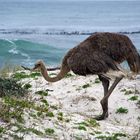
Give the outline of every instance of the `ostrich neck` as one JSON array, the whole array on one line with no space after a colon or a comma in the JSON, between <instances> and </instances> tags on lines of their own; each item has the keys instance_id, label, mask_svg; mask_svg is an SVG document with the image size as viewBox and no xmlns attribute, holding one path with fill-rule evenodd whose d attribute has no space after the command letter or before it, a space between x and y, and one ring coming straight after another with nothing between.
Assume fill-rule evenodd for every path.
<instances>
[{"instance_id":1,"label":"ostrich neck","mask_svg":"<svg viewBox=\"0 0 140 140\"><path fill-rule=\"evenodd\" d=\"M46 81L51 82L56 82L62 79L65 75L66 74L70 71L66 70L65 70L61 68L60 72L58 73L56 77L49 77L47 70L45 66L44 65L41 69L41 72Z\"/></svg>"}]
</instances>

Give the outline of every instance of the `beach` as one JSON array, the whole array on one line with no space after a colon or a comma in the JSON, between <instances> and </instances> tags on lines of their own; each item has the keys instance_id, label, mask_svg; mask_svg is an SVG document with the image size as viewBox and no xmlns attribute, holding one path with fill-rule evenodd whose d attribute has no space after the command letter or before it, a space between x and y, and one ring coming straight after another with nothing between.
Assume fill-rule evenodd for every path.
<instances>
[{"instance_id":1,"label":"beach","mask_svg":"<svg viewBox=\"0 0 140 140\"><path fill-rule=\"evenodd\" d=\"M39 115L38 111L33 108L33 106L29 108L25 108L22 115L26 123L20 123L20 127L19 131L15 134L13 130L18 130L18 126L11 127L11 130L7 130L7 134L12 134L21 137L25 140L41 140L45 139L73 140L82 139L80 140L92 139L90 140L106 139L110 137L113 139L113 137L120 140L128 140L133 139L138 140L140 137L140 86L140 74L133 80L124 79L120 82L111 95L109 99L109 117L101 121L97 121L92 118L102 113L100 101L103 97L103 89L102 85L97 76L92 76L94 75L84 77L75 75L71 73L61 80L55 83L49 83L41 76L37 76L34 78L24 78L19 81L23 84L30 84L29 93L26 98L26 100L31 101L37 105L43 105L47 103L49 113L43 112ZM31 128L39 132L37 133L28 131L22 132L22 128ZM47 95L35 94L39 91L47 91ZM44 131L48 128L54 131L52 133L48 133L44 134ZM53 71L49 73L51 76L55 76L59 71ZM1 127L7 125L4 121L0 121ZM122 108L126 110L126 112L116 111ZM14 123L16 120L15 118L12 122ZM137 97L135 101L134 97ZM8 136L5 134L4 137ZM43 135L38 135L41 133Z\"/></svg>"},{"instance_id":2,"label":"beach","mask_svg":"<svg viewBox=\"0 0 140 140\"><path fill-rule=\"evenodd\" d=\"M0 64L0 139L18 140L140 140L140 76L139 74L132 79L123 78L119 83L109 98L109 116L104 120L98 121L93 118L96 116L102 114L102 110L100 102L104 95L103 86L97 75L80 76L76 75L71 71L60 81L53 83L48 83L38 71L31 71L25 70L20 66L30 67L31 69L38 60L43 60L47 67L60 67L64 56L70 49L76 46L91 35L100 32L110 32L127 35L131 40L139 53L140 51L140 1L110 1L74 0L70 1L58 0L30 0L1 0L0 3ZM59 70L55 70L48 73L50 77L55 77L59 72ZM129 69L127 64L125 61L122 65L125 69ZM114 79L110 80L112 84Z\"/></svg>"}]
</instances>

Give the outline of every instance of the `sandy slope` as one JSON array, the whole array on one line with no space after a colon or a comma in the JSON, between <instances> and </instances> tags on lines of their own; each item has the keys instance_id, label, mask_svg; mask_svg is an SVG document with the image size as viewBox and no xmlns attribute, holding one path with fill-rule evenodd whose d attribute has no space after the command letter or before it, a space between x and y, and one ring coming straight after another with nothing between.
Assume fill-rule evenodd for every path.
<instances>
[{"instance_id":1,"label":"sandy slope","mask_svg":"<svg viewBox=\"0 0 140 140\"><path fill-rule=\"evenodd\" d=\"M86 131L82 130L76 129L78 123L85 121L93 117L102 113L100 102L103 96L103 90L101 82L99 83L95 83L96 76L86 76L88 77L77 76L73 76L68 78L64 78L64 79L55 83L49 83L45 81L42 77L34 81L30 79L29 82L33 85L32 92L33 93L39 90L43 90L50 89L49 94L46 98L49 104L58 106L60 108L53 114L57 114L59 112L63 112L65 118L70 120L68 123L64 121L58 121L55 117L50 121L47 117L42 120L40 124L39 123L37 129L42 129L46 127L50 127L55 129L56 135L56 139L72 140L73 139L89 139L93 140L100 135L104 135L109 136L114 134L112 133L122 133L127 135L127 137L119 137L119 139L127 140L135 137L135 139L140 139L140 108L136 105L137 101L133 101L129 100L130 97L134 96L139 96L140 101L140 75L134 80L130 80L124 79L119 83L117 87L112 94L109 99L109 117L105 120L98 122L100 126L94 127L86 127ZM124 114L120 113L116 113L116 110L120 107L127 108L129 113ZM34 136L29 135L24 137L26 139L38 139ZM125 95L124 89L133 91L130 95ZM88 84L89 87L84 88L81 86ZM37 98L36 95L32 94L33 98ZM48 139L46 138L37 138L40 139ZM97 132L102 134L95 133ZM47 138L50 139L52 138Z\"/></svg>"},{"instance_id":2,"label":"sandy slope","mask_svg":"<svg viewBox=\"0 0 140 140\"><path fill-rule=\"evenodd\" d=\"M117 134L126 135L126 137L116 137L120 140L130 140L134 137L134 140L140 140L140 107L137 103L140 99L140 75L134 80L123 79L118 85L112 94L109 99L109 117L105 120L101 121L97 121L95 126L89 124L89 119L93 118L94 116L102 113L100 102L103 96L103 88L101 82L98 83L97 76L89 76L85 77L79 76L72 74L73 76L68 77L61 80L55 83L49 83L45 81L43 77L37 77L36 80L31 78L24 79L20 82L26 83L30 83L32 86L30 94L30 98L32 98L36 104L40 104L41 97L34 92L41 90L48 90L49 95L42 98L46 99L50 105L58 106L56 110L51 108L48 110L54 113L54 117L44 116L36 119L28 115L33 111L29 110L25 110L24 117L26 121L25 126L28 127L32 127L38 130L43 131L47 128L52 128L56 132L52 135L44 136L40 136L30 133L23 136L25 140L52 140L56 139L61 140L95 140L101 139L101 135L103 140L108 140L105 137L109 136L112 137ZM116 110L121 107L128 109L128 113L116 113ZM133 96L138 96L138 100L132 101L129 99ZM62 111L62 120L57 118ZM132 91L127 95L124 94L129 91ZM85 130L79 130L82 125L82 129L87 129ZM118 140L113 138L110 140ZM59 71L54 71L53 74ZM83 124L84 121L87 125Z\"/></svg>"}]
</instances>

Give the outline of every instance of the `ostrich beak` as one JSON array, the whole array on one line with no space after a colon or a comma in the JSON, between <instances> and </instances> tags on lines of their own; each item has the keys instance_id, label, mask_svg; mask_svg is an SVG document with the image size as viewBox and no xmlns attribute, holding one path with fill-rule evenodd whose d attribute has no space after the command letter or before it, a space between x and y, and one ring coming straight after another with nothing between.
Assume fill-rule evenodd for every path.
<instances>
[{"instance_id":1,"label":"ostrich beak","mask_svg":"<svg viewBox=\"0 0 140 140\"><path fill-rule=\"evenodd\" d=\"M39 68L40 66L40 64L35 64L34 68L31 70L33 71Z\"/></svg>"}]
</instances>

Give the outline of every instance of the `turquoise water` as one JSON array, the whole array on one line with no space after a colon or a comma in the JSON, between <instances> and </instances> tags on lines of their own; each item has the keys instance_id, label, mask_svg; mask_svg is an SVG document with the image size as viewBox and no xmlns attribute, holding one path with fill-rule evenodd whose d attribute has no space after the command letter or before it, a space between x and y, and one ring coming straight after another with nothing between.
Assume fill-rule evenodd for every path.
<instances>
[{"instance_id":1,"label":"turquoise water","mask_svg":"<svg viewBox=\"0 0 140 140\"><path fill-rule=\"evenodd\" d=\"M65 49L59 49L52 46L51 46L44 44L34 43L29 41L21 40L15 40L11 41L4 39L0 39L0 59L2 63L1 62L1 66L5 64L3 63L10 63L24 65L29 66L34 64L36 60L44 60L42 59L48 60L47 63L49 65L54 64L52 65L57 65L60 61L62 58L64 54ZM5 59L6 57L6 61Z\"/></svg>"},{"instance_id":2,"label":"turquoise water","mask_svg":"<svg viewBox=\"0 0 140 140\"><path fill-rule=\"evenodd\" d=\"M0 3L0 67L7 62L20 65L33 66L36 60L42 59L49 65L60 65L62 59L65 54L70 48L74 47L90 35L95 32L103 32L105 31L122 33L128 35L132 40L138 50L140 50L140 1L83 1L74 1L66 0L68 1L60 0L59 1L53 0L31 0L1 0Z\"/></svg>"}]
</instances>

